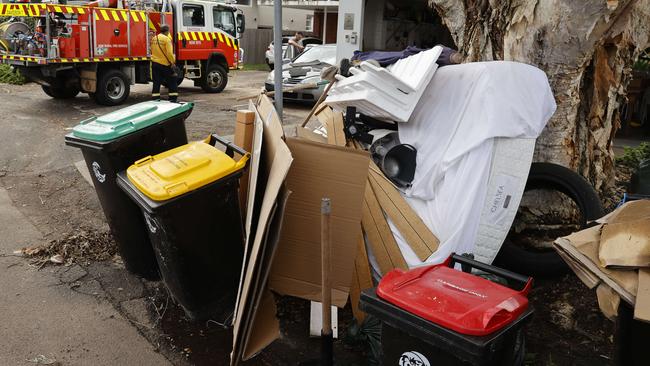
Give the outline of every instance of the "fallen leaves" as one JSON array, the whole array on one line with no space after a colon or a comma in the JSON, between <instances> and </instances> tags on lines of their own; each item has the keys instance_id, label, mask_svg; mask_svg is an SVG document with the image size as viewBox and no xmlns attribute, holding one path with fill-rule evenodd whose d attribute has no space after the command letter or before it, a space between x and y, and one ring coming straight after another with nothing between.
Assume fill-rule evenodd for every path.
<instances>
[{"instance_id":1,"label":"fallen leaves","mask_svg":"<svg viewBox=\"0 0 650 366\"><path fill-rule=\"evenodd\" d=\"M106 232L89 232L84 231L61 239L53 240L46 244L32 247L28 247L15 251L14 254L32 258L31 264L41 268L48 264L63 265L69 266L75 263L83 261L104 261L116 258L117 251L117 247L110 234Z\"/></svg>"}]
</instances>

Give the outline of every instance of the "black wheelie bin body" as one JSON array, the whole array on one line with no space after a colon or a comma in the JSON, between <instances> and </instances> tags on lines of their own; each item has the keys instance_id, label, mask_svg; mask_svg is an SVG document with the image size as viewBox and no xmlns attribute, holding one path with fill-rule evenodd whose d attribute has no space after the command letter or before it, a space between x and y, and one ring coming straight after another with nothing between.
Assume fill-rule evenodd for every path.
<instances>
[{"instance_id":1,"label":"black wheelie bin body","mask_svg":"<svg viewBox=\"0 0 650 366\"><path fill-rule=\"evenodd\" d=\"M142 210L164 283L174 298L183 308L188 317L195 320L211 319L224 324L233 314L244 252L244 232L239 203L239 180L246 166L249 154L214 135L205 141L193 142L164 153L138 161L125 172L118 173L118 185ZM225 154L213 146L217 141L228 146ZM231 158L233 149L241 153L242 157L237 163Z\"/></svg>"},{"instance_id":2,"label":"black wheelie bin body","mask_svg":"<svg viewBox=\"0 0 650 366\"><path fill-rule=\"evenodd\" d=\"M139 159L146 156L159 153L187 143L185 120L193 109L193 103L172 103L164 101L149 101L134 105L97 117L86 120L73 128L73 132L65 136L66 145L80 148L82 152L98 197L111 231L127 270L146 279L155 280L160 278L157 264L142 215L139 208L116 186L116 174L125 169Z\"/></svg>"}]
</instances>

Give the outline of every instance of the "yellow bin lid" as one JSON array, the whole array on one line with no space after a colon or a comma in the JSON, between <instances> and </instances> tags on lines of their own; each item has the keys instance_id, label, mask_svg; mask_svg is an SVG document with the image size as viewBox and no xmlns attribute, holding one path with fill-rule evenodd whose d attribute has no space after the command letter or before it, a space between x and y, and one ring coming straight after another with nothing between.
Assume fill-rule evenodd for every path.
<instances>
[{"instance_id":1,"label":"yellow bin lid","mask_svg":"<svg viewBox=\"0 0 650 366\"><path fill-rule=\"evenodd\" d=\"M249 154L244 155L240 160L236 161L225 153L212 146L204 141L196 141L167 151L154 156L149 156L137 161L127 169L127 177L143 194L156 201L161 201L170 199L201 187L218 180L245 167Z\"/></svg>"}]
</instances>

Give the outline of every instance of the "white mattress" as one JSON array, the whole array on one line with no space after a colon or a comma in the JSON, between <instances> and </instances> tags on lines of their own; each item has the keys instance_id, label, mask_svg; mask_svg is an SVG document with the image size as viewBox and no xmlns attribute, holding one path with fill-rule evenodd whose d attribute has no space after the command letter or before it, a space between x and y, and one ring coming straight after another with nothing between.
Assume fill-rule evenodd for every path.
<instances>
[{"instance_id":1,"label":"white mattress","mask_svg":"<svg viewBox=\"0 0 650 366\"><path fill-rule=\"evenodd\" d=\"M489 174L487 192L480 219L474 251L475 259L485 263L492 263L509 231L516 214L522 197L533 156L536 139L530 138L496 138L494 142L492 161Z\"/></svg>"}]
</instances>

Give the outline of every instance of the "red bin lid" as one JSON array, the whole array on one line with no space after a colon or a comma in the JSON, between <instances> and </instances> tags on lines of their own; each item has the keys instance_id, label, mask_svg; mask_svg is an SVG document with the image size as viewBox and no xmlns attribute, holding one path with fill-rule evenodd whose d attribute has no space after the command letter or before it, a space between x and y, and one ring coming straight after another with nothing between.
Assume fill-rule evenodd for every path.
<instances>
[{"instance_id":1,"label":"red bin lid","mask_svg":"<svg viewBox=\"0 0 650 366\"><path fill-rule=\"evenodd\" d=\"M376 291L379 297L409 312L434 323L462 334L480 336L495 332L518 318L528 308L528 300L526 296L530 287L530 282L520 292L477 276L450 268L444 262L443 264L419 268L410 271L394 270L385 275L379 284Z\"/></svg>"}]
</instances>

